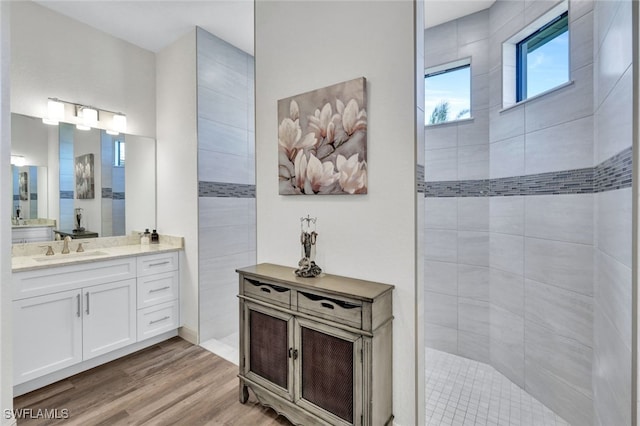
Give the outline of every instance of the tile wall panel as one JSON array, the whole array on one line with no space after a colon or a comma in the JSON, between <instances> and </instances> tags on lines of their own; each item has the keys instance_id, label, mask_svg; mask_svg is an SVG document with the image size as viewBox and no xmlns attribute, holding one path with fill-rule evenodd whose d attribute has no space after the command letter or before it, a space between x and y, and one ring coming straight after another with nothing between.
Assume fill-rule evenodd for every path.
<instances>
[{"instance_id":1,"label":"tile wall panel","mask_svg":"<svg viewBox=\"0 0 640 426\"><path fill-rule=\"evenodd\" d=\"M235 269L255 263L256 256L255 173L255 157L253 123L253 62L251 56L198 27L197 34L198 88L198 148L199 210L199 273L200 335L201 341L223 338L237 332L237 301L238 281Z\"/></svg>"}]
</instances>

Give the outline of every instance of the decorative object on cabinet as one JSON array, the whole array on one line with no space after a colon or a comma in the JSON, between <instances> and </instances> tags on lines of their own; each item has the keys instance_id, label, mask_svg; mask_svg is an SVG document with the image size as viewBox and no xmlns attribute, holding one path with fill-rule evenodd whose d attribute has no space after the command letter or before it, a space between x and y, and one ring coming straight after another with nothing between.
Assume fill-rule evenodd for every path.
<instances>
[{"instance_id":1,"label":"decorative object on cabinet","mask_svg":"<svg viewBox=\"0 0 640 426\"><path fill-rule=\"evenodd\" d=\"M249 387L262 404L271 407L295 424L311 425L389 425L392 421L392 291L395 286L326 274L313 280L295 277L292 268L270 264L260 264L239 269L240 338L239 397L241 403L247 402Z\"/></svg>"},{"instance_id":2,"label":"decorative object on cabinet","mask_svg":"<svg viewBox=\"0 0 640 426\"><path fill-rule=\"evenodd\" d=\"M86 154L75 158L76 199L92 199L95 197L94 178L94 154Z\"/></svg>"},{"instance_id":3,"label":"decorative object on cabinet","mask_svg":"<svg viewBox=\"0 0 640 426\"><path fill-rule=\"evenodd\" d=\"M279 195L346 194L367 194L367 125L366 102L366 79L361 77L355 79L287 98L278 101L278 127Z\"/></svg>"},{"instance_id":4,"label":"decorative object on cabinet","mask_svg":"<svg viewBox=\"0 0 640 426\"><path fill-rule=\"evenodd\" d=\"M75 228L72 230L75 232L81 232L85 231L83 216L83 209L81 208L75 208L74 211L75 224Z\"/></svg>"},{"instance_id":5,"label":"decorative object on cabinet","mask_svg":"<svg viewBox=\"0 0 640 426\"><path fill-rule=\"evenodd\" d=\"M295 270L295 274L299 277L309 278L318 276L322 273L322 269L315 263L316 245L317 237L316 226L317 218L310 218L309 215L305 218L300 218L301 228L301 233L300 238L302 259L298 263L299 268Z\"/></svg>"}]
</instances>

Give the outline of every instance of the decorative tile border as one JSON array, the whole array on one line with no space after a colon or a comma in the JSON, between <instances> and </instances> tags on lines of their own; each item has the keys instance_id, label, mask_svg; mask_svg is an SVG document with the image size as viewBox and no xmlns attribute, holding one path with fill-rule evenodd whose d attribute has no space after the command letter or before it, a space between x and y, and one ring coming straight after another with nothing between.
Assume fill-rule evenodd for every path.
<instances>
[{"instance_id":1,"label":"decorative tile border","mask_svg":"<svg viewBox=\"0 0 640 426\"><path fill-rule=\"evenodd\" d=\"M420 193L424 193L426 192L425 171L425 166L423 165L417 164L416 166L417 192Z\"/></svg>"},{"instance_id":2,"label":"decorative tile border","mask_svg":"<svg viewBox=\"0 0 640 426\"><path fill-rule=\"evenodd\" d=\"M74 192L73 190L69 191L62 191L61 189L60 194L60 199L74 199Z\"/></svg>"},{"instance_id":3,"label":"decorative tile border","mask_svg":"<svg viewBox=\"0 0 640 426\"><path fill-rule=\"evenodd\" d=\"M470 197L493 196L517 196L563 194L576 194L595 193L630 187L632 183L632 148L629 147L595 167L511 177L477 180L449 181L433 181L425 182L425 197Z\"/></svg>"},{"instance_id":4,"label":"decorative tile border","mask_svg":"<svg viewBox=\"0 0 640 426\"><path fill-rule=\"evenodd\" d=\"M113 192L113 189L109 187L103 187L102 190L102 198L105 199L124 200L125 198L125 193L123 192Z\"/></svg>"},{"instance_id":5,"label":"decorative tile border","mask_svg":"<svg viewBox=\"0 0 640 426\"><path fill-rule=\"evenodd\" d=\"M629 187L632 185L632 147L630 147L606 160L594 168L594 182L595 192L601 192Z\"/></svg>"},{"instance_id":6,"label":"decorative tile border","mask_svg":"<svg viewBox=\"0 0 640 426\"><path fill-rule=\"evenodd\" d=\"M256 190L255 185L234 183L211 182L203 181L199 181L198 194L199 197L214 197L237 198L255 198Z\"/></svg>"}]
</instances>

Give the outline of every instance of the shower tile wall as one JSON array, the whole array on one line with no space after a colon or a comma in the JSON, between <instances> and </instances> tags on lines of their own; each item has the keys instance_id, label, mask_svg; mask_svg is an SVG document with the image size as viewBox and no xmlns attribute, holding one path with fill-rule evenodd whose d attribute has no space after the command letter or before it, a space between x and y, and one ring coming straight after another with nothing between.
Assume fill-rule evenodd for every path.
<instances>
[{"instance_id":1,"label":"shower tile wall","mask_svg":"<svg viewBox=\"0 0 640 426\"><path fill-rule=\"evenodd\" d=\"M238 284L236 268L256 263L255 236L256 232L254 124L253 57L198 27L197 31L198 137L199 223L199 270L200 340L219 339L237 332L238 305L236 296Z\"/></svg>"},{"instance_id":2,"label":"shower tile wall","mask_svg":"<svg viewBox=\"0 0 640 426\"><path fill-rule=\"evenodd\" d=\"M594 159L593 76L594 14L591 1L569 1L572 85L510 109L502 110L502 43L559 2L498 1L488 10L425 31L427 67L471 56L472 100L486 100L486 104L473 103L473 121L426 128L426 180L428 189L433 181L463 181L445 184L454 190L427 195L425 213L425 303L426 345L489 363L573 424L593 425L594 295L594 220L598 194L593 194ZM543 194L546 183L565 174L572 183L552 194ZM514 191L500 189L506 181ZM605 159L619 151L609 150ZM529 182L545 182L542 186Z\"/></svg>"},{"instance_id":3,"label":"shower tile wall","mask_svg":"<svg viewBox=\"0 0 640 426\"><path fill-rule=\"evenodd\" d=\"M632 220L631 199L630 181L626 188L595 194L595 253L593 385L596 422L603 425L631 425L631 406L637 402L631 400L631 305L632 293L631 250ZM631 0L617 1L596 1L594 7L594 98L595 138L594 163L599 164L630 147L632 139L632 118L631 99L632 93Z\"/></svg>"},{"instance_id":4,"label":"shower tile wall","mask_svg":"<svg viewBox=\"0 0 640 426\"><path fill-rule=\"evenodd\" d=\"M74 132L75 126L68 124L61 123L58 127L59 135L59 170L60 174L59 187L60 220L59 225L59 229L75 229L73 214L74 210L74 191L75 187L74 164Z\"/></svg>"},{"instance_id":5,"label":"shower tile wall","mask_svg":"<svg viewBox=\"0 0 640 426\"><path fill-rule=\"evenodd\" d=\"M489 313L489 197L457 197L452 193L450 197L426 197L425 202L425 341L428 346L485 362L489 361L489 340L490 336ZM472 120L425 127L425 181L431 182L489 179L489 104L488 100L489 82L489 69L486 57L489 40L489 12L485 10L425 31L425 68L464 58L471 57Z\"/></svg>"}]
</instances>

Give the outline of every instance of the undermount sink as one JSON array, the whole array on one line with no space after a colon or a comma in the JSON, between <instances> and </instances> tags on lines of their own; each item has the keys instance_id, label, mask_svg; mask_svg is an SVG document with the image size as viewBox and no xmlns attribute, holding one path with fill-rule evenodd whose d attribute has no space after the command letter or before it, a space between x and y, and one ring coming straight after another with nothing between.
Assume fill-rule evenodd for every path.
<instances>
[{"instance_id":1,"label":"undermount sink","mask_svg":"<svg viewBox=\"0 0 640 426\"><path fill-rule=\"evenodd\" d=\"M67 254L58 254L47 256L34 257L33 259L38 262L56 261L66 259L71 259L87 257L100 256L108 255L108 252L98 251L89 251L85 252L74 252Z\"/></svg>"}]
</instances>

